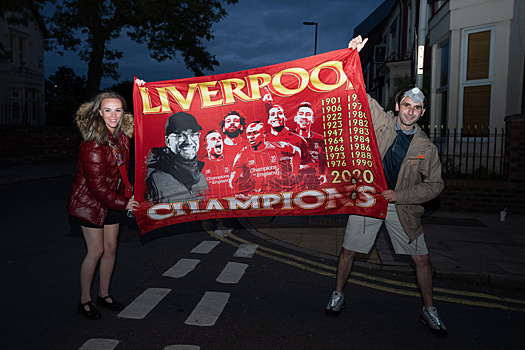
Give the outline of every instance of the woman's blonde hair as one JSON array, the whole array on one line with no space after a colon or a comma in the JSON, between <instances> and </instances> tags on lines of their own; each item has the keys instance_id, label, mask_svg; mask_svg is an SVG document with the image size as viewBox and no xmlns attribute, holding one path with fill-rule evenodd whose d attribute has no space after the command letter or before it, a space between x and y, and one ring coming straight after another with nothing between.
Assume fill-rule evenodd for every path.
<instances>
[{"instance_id":1,"label":"woman's blonde hair","mask_svg":"<svg viewBox=\"0 0 525 350\"><path fill-rule=\"evenodd\" d=\"M107 144L109 138L108 135L109 131L100 112L102 102L106 99L117 99L121 101L123 109L123 116L127 106L125 99L119 94L113 91L103 91L89 101L82 104L75 113L75 123L79 129L84 141L90 141L94 140L100 144ZM124 117L121 118L115 129L113 136L118 140Z\"/></svg>"}]
</instances>

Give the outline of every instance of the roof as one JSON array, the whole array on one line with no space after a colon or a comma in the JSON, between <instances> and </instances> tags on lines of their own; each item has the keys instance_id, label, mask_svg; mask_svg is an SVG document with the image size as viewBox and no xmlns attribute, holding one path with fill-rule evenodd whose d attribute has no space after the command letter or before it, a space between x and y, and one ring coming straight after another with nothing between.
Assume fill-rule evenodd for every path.
<instances>
[{"instance_id":1,"label":"roof","mask_svg":"<svg viewBox=\"0 0 525 350\"><path fill-rule=\"evenodd\" d=\"M354 29L354 37L358 35L367 36L371 31L385 20L390 14L392 10L395 6L398 0L385 0L379 7Z\"/></svg>"}]
</instances>

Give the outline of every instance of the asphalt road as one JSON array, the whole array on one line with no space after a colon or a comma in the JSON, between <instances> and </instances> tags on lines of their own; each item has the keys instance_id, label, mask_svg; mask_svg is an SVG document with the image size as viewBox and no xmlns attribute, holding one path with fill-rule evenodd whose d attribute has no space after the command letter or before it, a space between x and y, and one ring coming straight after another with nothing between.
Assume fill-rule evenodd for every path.
<instances>
[{"instance_id":1,"label":"asphalt road","mask_svg":"<svg viewBox=\"0 0 525 350\"><path fill-rule=\"evenodd\" d=\"M264 239L247 231L234 219L224 220L222 226L215 221L202 221L177 225L150 233L149 239L140 239L134 225L128 221L123 225L111 293L130 306L120 314L102 309L103 319L89 322L75 312L79 296L78 273L85 249L79 230L69 225L65 202L72 178L62 178L0 187L3 243L0 247L0 272L3 279L0 304L1 326L0 348L5 349L346 349L521 349L524 340L522 326L525 322L525 305L520 291L489 289L477 285L454 281L435 281L436 304L449 331L447 338L438 338L428 332L417 320L422 306L413 275L393 275L356 267L346 291L347 307L338 318L326 318L324 309L334 284L335 262L324 260Z\"/></svg>"}]
</instances>

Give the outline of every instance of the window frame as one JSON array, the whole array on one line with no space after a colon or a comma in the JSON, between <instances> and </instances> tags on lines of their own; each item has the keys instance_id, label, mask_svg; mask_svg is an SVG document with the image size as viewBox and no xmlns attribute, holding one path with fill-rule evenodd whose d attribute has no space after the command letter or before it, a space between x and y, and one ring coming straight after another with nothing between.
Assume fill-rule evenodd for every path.
<instances>
[{"instance_id":1,"label":"window frame","mask_svg":"<svg viewBox=\"0 0 525 350\"><path fill-rule=\"evenodd\" d=\"M464 115L464 101L465 89L469 87L485 86L490 85L490 102L488 126L491 124L492 118L492 111L494 90L493 87L494 82L493 78L495 54L496 24L491 24L487 25L473 27L462 30L461 58L461 70L460 77L459 94L458 127L468 127L468 125L463 125ZM468 56L469 35L486 31L490 31L489 65L488 78L467 80ZM458 136L464 138L467 142L472 136L468 138L465 136Z\"/></svg>"}]
</instances>

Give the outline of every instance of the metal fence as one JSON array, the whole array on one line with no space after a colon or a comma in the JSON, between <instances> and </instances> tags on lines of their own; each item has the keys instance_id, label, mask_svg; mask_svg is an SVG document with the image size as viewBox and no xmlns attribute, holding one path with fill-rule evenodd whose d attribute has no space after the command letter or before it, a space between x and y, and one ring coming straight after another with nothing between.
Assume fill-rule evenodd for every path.
<instances>
[{"instance_id":1,"label":"metal fence","mask_svg":"<svg viewBox=\"0 0 525 350\"><path fill-rule=\"evenodd\" d=\"M21 126L29 126L33 125L48 126L69 126L73 125L73 116L75 111L64 108L52 108L36 107L13 104L9 105L5 104L0 104L0 125Z\"/></svg>"},{"instance_id":2,"label":"metal fence","mask_svg":"<svg viewBox=\"0 0 525 350\"><path fill-rule=\"evenodd\" d=\"M504 179L505 132L505 128L475 127L461 127L460 129L447 127L437 127L423 126L423 130L437 147L442 164L443 177L451 179L473 179L496 180Z\"/></svg>"},{"instance_id":3,"label":"metal fence","mask_svg":"<svg viewBox=\"0 0 525 350\"><path fill-rule=\"evenodd\" d=\"M470 128L431 127L428 125L421 128L437 147L442 164L443 177L451 179L478 179L496 180L504 178L505 128L476 127ZM74 111L60 108L35 108L21 107L15 108L11 105L0 104L0 125L8 125L23 126L27 125L56 126L72 126Z\"/></svg>"}]
</instances>

